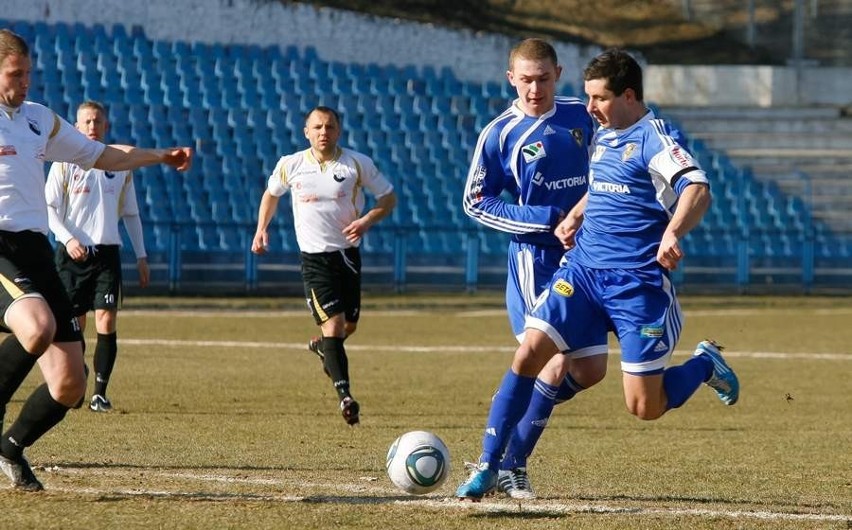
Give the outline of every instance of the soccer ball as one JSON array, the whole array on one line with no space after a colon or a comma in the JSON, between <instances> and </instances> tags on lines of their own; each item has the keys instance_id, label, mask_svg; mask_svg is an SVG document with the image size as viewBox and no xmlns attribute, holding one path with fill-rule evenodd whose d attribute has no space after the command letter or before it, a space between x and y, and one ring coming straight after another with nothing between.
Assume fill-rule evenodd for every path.
<instances>
[{"instance_id":1,"label":"soccer ball","mask_svg":"<svg viewBox=\"0 0 852 530\"><path fill-rule=\"evenodd\" d=\"M412 431L404 434L397 438L391 445L387 454L386 465L387 474L392 482L401 490L412 495L422 495L433 491L440 487L450 473L450 458L448 449L442 440L433 433L424 431Z\"/></svg>"}]
</instances>

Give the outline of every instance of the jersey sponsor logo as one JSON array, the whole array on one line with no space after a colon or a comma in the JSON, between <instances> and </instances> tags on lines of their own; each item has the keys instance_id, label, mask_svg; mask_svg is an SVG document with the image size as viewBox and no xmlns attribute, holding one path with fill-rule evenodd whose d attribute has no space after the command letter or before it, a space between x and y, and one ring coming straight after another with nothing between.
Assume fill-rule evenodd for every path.
<instances>
[{"instance_id":1,"label":"jersey sponsor logo","mask_svg":"<svg viewBox=\"0 0 852 530\"><path fill-rule=\"evenodd\" d=\"M522 149L523 156L525 161L529 163L542 158L546 156L546 153L543 142L539 141L534 143L526 145Z\"/></svg>"},{"instance_id":2,"label":"jersey sponsor logo","mask_svg":"<svg viewBox=\"0 0 852 530\"><path fill-rule=\"evenodd\" d=\"M40 136L42 134L37 122L29 118L26 120L28 121L28 125L31 131L37 135Z\"/></svg>"},{"instance_id":3,"label":"jersey sponsor logo","mask_svg":"<svg viewBox=\"0 0 852 530\"><path fill-rule=\"evenodd\" d=\"M674 146L669 150L669 154L671 158L676 164L682 168L688 168L694 165L689 154L684 151L680 146Z\"/></svg>"},{"instance_id":4,"label":"jersey sponsor logo","mask_svg":"<svg viewBox=\"0 0 852 530\"><path fill-rule=\"evenodd\" d=\"M17 153L15 146L11 145L0 145L0 156L3 156L16 155Z\"/></svg>"},{"instance_id":5,"label":"jersey sponsor logo","mask_svg":"<svg viewBox=\"0 0 852 530\"><path fill-rule=\"evenodd\" d=\"M580 176L578 177L569 177L545 183L545 187L549 190L553 190L564 189L570 188L578 186L586 186L586 176Z\"/></svg>"},{"instance_id":6,"label":"jersey sponsor logo","mask_svg":"<svg viewBox=\"0 0 852 530\"><path fill-rule=\"evenodd\" d=\"M337 182L339 183L344 181L346 178L346 176L344 175L333 174L333 179Z\"/></svg>"},{"instance_id":7,"label":"jersey sponsor logo","mask_svg":"<svg viewBox=\"0 0 852 530\"><path fill-rule=\"evenodd\" d=\"M603 156L606 150L606 147L602 145L597 145L591 159L592 161L596 161L600 160Z\"/></svg>"},{"instance_id":8,"label":"jersey sponsor logo","mask_svg":"<svg viewBox=\"0 0 852 530\"><path fill-rule=\"evenodd\" d=\"M650 338L654 339L659 338L663 336L663 330L661 326L642 326L640 329L640 336L643 338Z\"/></svg>"},{"instance_id":9,"label":"jersey sponsor logo","mask_svg":"<svg viewBox=\"0 0 852 530\"><path fill-rule=\"evenodd\" d=\"M558 294L565 297L571 297L574 293L574 288L570 283L563 279L558 279L553 285L552 290Z\"/></svg>"},{"instance_id":10,"label":"jersey sponsor logo","mask_svg":"<svg viewBox=\"0 0 852 530\"><path fill-rule=\"evenodd\" d=\"M621 160L624 162L631 158L637 148L637 144L633 143L628 143L625 147L621 157Z\"/></svg>"},{"instance_id":11,"label":"jersey sponsor logo","mask_svg":"<svg viewBox=\"0 0 852 530\"><path fill-rule=\"evenodd\" d=\"M605 182L601 182L593 181L590 186L594 192L609 193L614 193L631 194L630 188L624 184L620 184Z\"/></svg>"},{"instance_id":12,"label":"jersey sponsor logo","mask_svg":"<svg viewBox=\"0 0 852 530\"><path fill-rule=\"evenodd\" d=\"M576 128L571 130L572 137L573 137L579 147L581 147L585 144L584 137L584 133L582 129L576 129Z\"/></svg>"},{"instance_id":13,"label":"jersey sponsor logo","mask_svg":"<svg viewBox=\"0 0 852 530\"><path fill-rule=\"evenodd\" d=\"M556 133L556 132L548 123L545 128L543 132L543 135L551 135Z\"/></svg>"},{"instance_id":14,"label":"jersey sponsor logo","mask_svg":"<svg viewBox=\"0 0 852 530\"><path fill-rule=\"evenodd\" d=\"M116 174L114 172L104 171L104 174L106 178L110 180L115 178Z\"/></svg>"},{"instance_id":15,"label":"jersey sponsor logo","mask_svg":"<svg viewBox=\"0 0 852 530\"><path fill-rule=\"evenodd\" d=\"M533 184L540 186L544 181L544 177L542 173L541 172L537 172L531 180Z\"/></svg>"}]
</instances>

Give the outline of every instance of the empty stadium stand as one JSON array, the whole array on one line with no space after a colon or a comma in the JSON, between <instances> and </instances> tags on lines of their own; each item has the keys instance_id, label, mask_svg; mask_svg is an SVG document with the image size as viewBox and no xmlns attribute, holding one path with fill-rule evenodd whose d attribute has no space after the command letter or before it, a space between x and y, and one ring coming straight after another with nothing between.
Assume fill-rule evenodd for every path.
<instances>
[{"instance_id":1,"label":"empty stadium stand","mask_svg":"<svg viewBox=\"0 0 852 530\"><path fill-rule=\"evenodd\" d=\"M508 84L463 82L449 69L326 62L311 48L169 42L148 39L140 28L132 28L0 21L31 41L35 67L29 99L44 103L73 123L75 106L85 99L98 99L108 105L112 121L111 140L149 146L194 145L198 156L192 170L183 176L159 167L140 169L136 181L147 245L154 255L169 256L170 268L185 259L174 253L233 255L247 266L256 264L247 251L254 228L257 206L267 178L281 155L307 145L302 132L303 114L318 103L340 110L344 129L343 144L370 154L395 185L401 202L392 219L377 228L364 240L365 253L390 255L402 252L414 261L423 253L435 263L470 263L471 253L488 257L477 261L482 268L503 266L506 236L482 228L464 217L459 206L468 163L479 130L514 97ZM755 115L666 109L661 113L677 122L690 138L689 146L710 177L715 200L703 223L684 241L688 254L686 279L712 283L720 273L743 278L742 264L745 259L747 275L764 274L763 282L813 281L821 266L849 265L850 199L831 186L852 169L852 127L819 110L786 111L760 119ZM288 203L283 200L273 230L273 246L283 254L297 253ZM810 153L779 170L779 150ZM771 119L777 122L772 130L762 130ZM749 145L745 156L744 140L763 143ZM758 160L761 150L773 152ZM561 92L575 93L568 84ZM173 270L167 281L177 281Z\"/></svg>"}]
</instances>

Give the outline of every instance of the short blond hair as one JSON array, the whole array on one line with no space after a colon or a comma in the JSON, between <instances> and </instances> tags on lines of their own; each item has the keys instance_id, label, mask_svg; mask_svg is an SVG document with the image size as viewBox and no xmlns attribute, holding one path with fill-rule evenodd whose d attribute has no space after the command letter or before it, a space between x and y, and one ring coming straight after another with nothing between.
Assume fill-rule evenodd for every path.
<instances>
[{"instance_id":1,"label":"short blond hair","mask_svg":"<svg viewBox=\"0 0 852 530\"><path fill-rule=\"evenodd\" d=\"M516 59L523 59L539 61L550 60L554 66L558 66L558 61L557 54L553 46L545 40L538 38L529 38L520 42L513 47L509 56L509 71L513 70L514 64Z\"/></svg>"},{"instance_id":2,"label":"short blond hair","mask_svg":"<svg viewBox=\"0 0 852 530\"><path fill-rule=\"evenodd\" d=\"M8 29L2 29L0 32L0 64L4 61L7 56L14 55L20 55L25 57L29 57L29 47L25 40L22 37Z\"/></svg>"}]
</instances>

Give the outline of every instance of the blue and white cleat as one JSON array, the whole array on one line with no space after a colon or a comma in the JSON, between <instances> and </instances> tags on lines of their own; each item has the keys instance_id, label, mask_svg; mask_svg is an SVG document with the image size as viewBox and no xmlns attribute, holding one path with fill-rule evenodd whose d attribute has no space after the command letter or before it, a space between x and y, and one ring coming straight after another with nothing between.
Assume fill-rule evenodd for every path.
<instances>
[{"instance_id":1,"label":"blue and white cleat","mask_svg":"<svg viewBox=\"0 0 852 530\"><path fill-rule=\"evenodd\" d=\"M698 344L693 356L705 355L710 358L713 364L713 372L709 379L705 383L715 390L722 403L729 406L733 405L737 402L739 395L739 384L737 376L726 362L721 354L722 347L711 340L705 340Z\"/></svg>"},{"instance_id":2,"label":"blue and white cleat","mask_svg":"<svg viewBox=\"0 0 852 530\"><path fill-rule=\"evenodd\" d=\"M467 480L459 486L456 492L456 497L462 500L470 500L474 502L479 502L484 496L494 492L496 488L498 475L495 471L491 470L487 463L475 464L470 464L466 463L465 467L472 470Z\"/></svg>"}]
</instances>

